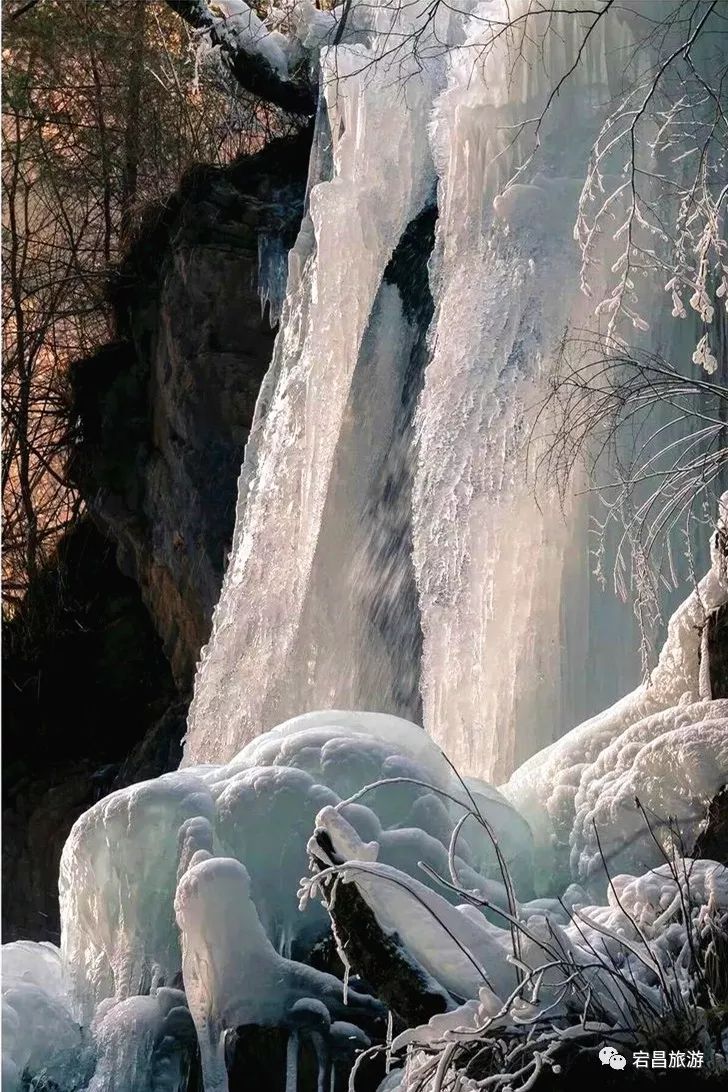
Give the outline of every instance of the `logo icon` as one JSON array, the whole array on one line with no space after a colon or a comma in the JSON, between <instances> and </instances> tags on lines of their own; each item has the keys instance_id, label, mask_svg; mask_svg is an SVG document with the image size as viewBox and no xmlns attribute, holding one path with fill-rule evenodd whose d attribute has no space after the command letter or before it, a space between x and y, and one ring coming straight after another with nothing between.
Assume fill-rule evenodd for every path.
<instances>
[{"instance_id":1,"label":"logo icon","mask_svg":"<svg viewBox=\"0 0 728 1092\"><path fill-rule=\"evenodd\" d=\"M623 1070L626 1066L626 1059L613 1046L605 1046L600 1049L598 1057L602 1065L607 1065L616 1070Z\"/></svg>"}]
</instances>

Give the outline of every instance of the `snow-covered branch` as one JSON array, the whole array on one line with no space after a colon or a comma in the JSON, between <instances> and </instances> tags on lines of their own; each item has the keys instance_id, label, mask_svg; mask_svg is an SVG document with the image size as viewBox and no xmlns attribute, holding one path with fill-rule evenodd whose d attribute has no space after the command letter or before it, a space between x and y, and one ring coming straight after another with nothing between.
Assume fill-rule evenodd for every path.
<instances>
[{"instance_id":1,"label":"snow-covered branch","mask_svg":"<svg viewBox=\"0 0 728 1092\"><path fill-rule=\"evenodd\" d=\"M290 52L286 38L278 32L271 31L252 9L242 0L227 5L231 10L231 14L219 17L213 14L206 0L166 0L169 6L196 31L206 36L211 46L219 49L221 57L235 78L244 89L293 114L310 115L315 110L316 92L305 64L296 64Z\"/></svg>"},{"instance_id":2,"label":"snow-covered branch","mask_svg":"<svg viewBox=\"0 0 728 1092\"><path fill-rule=\"evenodd\" d=\"M619 244L610 268L615 278L597 302L596 313L607 316L607 339L615 340L625 326L645 331L649 324L650 300L642 298L645 279L660 279L672 298L672 316L684 320L692 310L703 326L692 360L711 375L719 365L714 351L721 338L714 319L725 303L728 282L728 254L725 237L726 196L725 156L728 134L725 93L726 68L720 48L712 39L722 31L722 17L715 2L678 3L664 20L662 40L653 57L605 120L592 148L574 233L582 254L582 289L591 296L593 268L600 263L602 237ZM652 43L635 43L634 58L643 45Z\"/></svg>"}]
</instances>

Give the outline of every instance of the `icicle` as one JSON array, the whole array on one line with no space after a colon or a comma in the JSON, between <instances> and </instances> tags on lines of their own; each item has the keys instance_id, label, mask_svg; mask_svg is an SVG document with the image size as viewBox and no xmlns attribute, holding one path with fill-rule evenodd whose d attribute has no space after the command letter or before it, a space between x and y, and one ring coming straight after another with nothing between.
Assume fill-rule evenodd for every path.
<instances>
[{"instance_id":1,"label":"icicle","mask_svg":"<svg viewBox=\"0 0 728 1092\"><path fill-rule=\"evenodd\" d=\"M329 1080L329 1068L331 1064L331 1058L328 1045L323 1035L317 1032L311 1033L311 1039L315 1050L317 1062L317 1092L328 1092Z\"/></svg>"},{"instance_id":2,"label":"icicle","mask_svg":"<svg viewBox=\"0 0 728 1092\"><path fill-rule=\"evenodd\" d=\"M297 1092L298 1070L299 1036L299 1031L294 1029L289 1032L286 1055L286 1079L285 1092Z\"/></svg>"},{"instance_id":3,"label":"icicle","mask_svg":"<svg viewBox=\"0 0 728 1092\"><path fill-rule=\"evenodd\" d=\"M385 1044L386 1048L385 1065L385 1074L388 1075L391 1069L393 1033L393 1018L392 1011L390 1008L387 1013L387 1020L386 1039Z\"/></svg>"},{"instance_id":4,"label":"icicle","mask_svg":"<svg viewBox=\"0 0 728 1092\"><path fill-rule=\"evenodd\" d=\"M270 235L264 232L258 236L258 292L261 303L261 313L264 317L267 306L270 327L274 327L278 322L285 297L288 272L288 252L283 240L279 235Z\"/></svg>"}]
</instances>

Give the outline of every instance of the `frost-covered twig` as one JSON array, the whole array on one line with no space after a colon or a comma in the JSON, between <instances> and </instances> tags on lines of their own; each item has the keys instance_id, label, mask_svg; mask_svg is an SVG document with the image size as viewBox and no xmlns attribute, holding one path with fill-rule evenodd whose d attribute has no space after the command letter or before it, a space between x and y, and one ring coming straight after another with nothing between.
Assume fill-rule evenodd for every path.
<instances>
[{"instance_id":1,"label":"frost-covered twig","mask_svg":"<svg viewBox=\"0 0 728 1092\"><path fill-rule=\"evenodd\" d=\"M694 525L716 526L720 497L726 486L728 474L728 388L697 370L688 376L658 354L623 346L587 332L566 338L546 394L534 415L531 439L536 486L547 482L565 497L572 488L578 465L584 464L604 515L595 524L597 575L604 581L604 558L613 552L611 577L616 594L625 601L632 595L643 638L644 668L650 667L652 635L662 622L659 600L659 588L677 586L675 551L685 551L692 571L691 534Z\"/></svg>"}]
</instances>

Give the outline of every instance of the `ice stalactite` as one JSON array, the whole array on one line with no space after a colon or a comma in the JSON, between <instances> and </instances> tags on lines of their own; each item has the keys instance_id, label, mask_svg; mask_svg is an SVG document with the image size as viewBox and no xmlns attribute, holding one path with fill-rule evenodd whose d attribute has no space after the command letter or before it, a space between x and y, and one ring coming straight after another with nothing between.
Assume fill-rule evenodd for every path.
<instances>
[{"instance_id":1,"label":"ice stalactite","mask_svg":"<svg viewBox=\"0 0 728 1092\"><path fill-rule=\"evenodd\" d=\"M287 1046L286 1071L286 1092L297 1092L298 1082L298 1067L299 1033L297 1030L291 1030L289 1034Z\"/></svg>"},{"instance_id":2,"label":"ice stalactite","mask_svg":"<svg viewBox=\"0 0 728 1092\"><path fill-rule=\"evenodd\" d=\"M287 250L283 240L279 235L262 233L259 237L258 244L258 288L263 315L268 309L268 318L271 326L276 325L280 318L282 306L285 298L287 275Z\"/></svg>"},{"instance_id":3,"label":"ice stalactite","mask_svg":"<svg viewBox=\"0 0 728 1092\"><path fill-rule=\"evenodd\" d=\"M185 995L182 990L161 987L147 996L135 996L119 1002L109 1001L99 1006L92 1025L92 1034L97 1057L95 1070L87 1092L181 1092L185 1087L195 1057L197 1044L194 1025L189 1012Z\"/></svg>"},{"instance_id":4,"label":"ice stalactite","mask_svg":"<svg viewBox=\"0 0 728 1092\"><path fill-rule=\"evenodd\" d=\"M61 918L68 924L63 930L62 945L67 981L77 1019L88 1025L99 1002L110 997L122 1000L171 981L179 962L177 935L172 905L167 906L167 894L176 881L179 829L188 819L212 819L214 806L204 783L192 775L173 773L108 796L78 819L63 850L59 883Z\"/></svg>"}]
</instances>

